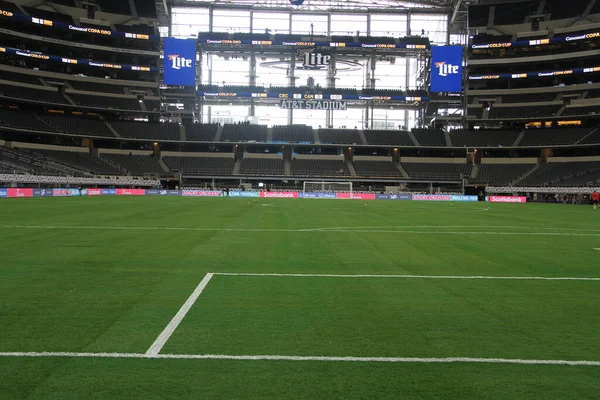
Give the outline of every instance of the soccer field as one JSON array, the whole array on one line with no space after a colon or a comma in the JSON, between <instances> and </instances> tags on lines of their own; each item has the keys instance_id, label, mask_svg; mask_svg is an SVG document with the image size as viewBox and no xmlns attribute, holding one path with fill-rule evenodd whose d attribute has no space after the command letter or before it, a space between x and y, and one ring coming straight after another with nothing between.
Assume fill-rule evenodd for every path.
<instances>
[{"instance_id":1,"label":"soccer field","mask_svg":"<svg viewBox=\"0 0 600 400\"><path fill-rule=\"evenodd\" d=\"M136 197L7 199L0 203L0 399L113 399L120 398L173 399L334 398L546 399L550 398L589 399L600 397L600 212L587 205L444 203L388 201L272 200L268 199Z\"/></svg>"}]
</instances>

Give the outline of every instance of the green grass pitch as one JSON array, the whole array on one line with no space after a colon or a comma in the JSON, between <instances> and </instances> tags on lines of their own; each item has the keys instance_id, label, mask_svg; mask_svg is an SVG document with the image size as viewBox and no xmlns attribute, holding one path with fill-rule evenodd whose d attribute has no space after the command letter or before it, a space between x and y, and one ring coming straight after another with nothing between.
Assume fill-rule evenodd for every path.
<instances>
[{"instance_id":1,"label":"green grass pitch","mask_svg":"<svg viewBox=\"0 0 600 400\"><path fill-rule=\"evenodd\" d=\"M434 398L443 399L600 399L600 280L488 279L494 277L600 278L600 211L587 206L536 204L432 203L426 202L176 198L92 197L0 200L0 399L252 399L259 398L314 399ZM145 354L209 272L214 275L165 342L159 354L185 358L131 358L129 354ZM126 358L106 357L29 356L10 354L35 352L124 353ZM283 356L282 360L194 359L189 356L209 354L231 356ZM514 364L505 360L557 360L597 362L592 365ZM430 359L451 358L500 359L496 362L423 362ZM380 362L398 358L419 358L420 362ZM352 277L317 275L397 275ZM301 274L305 276L277 276L264 274ZM359 361L341 361L345 357L357 357Z\"/></svg>"}]
</instances>

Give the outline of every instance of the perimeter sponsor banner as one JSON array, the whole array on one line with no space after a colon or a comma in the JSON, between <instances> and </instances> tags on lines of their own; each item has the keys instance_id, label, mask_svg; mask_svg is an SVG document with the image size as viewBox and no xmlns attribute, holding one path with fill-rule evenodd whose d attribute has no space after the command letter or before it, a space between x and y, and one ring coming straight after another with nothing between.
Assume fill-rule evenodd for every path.
<instances>
[{"instance_id":1,"label":"perimeter sponsor banner","mask_svg":"<svg viewBox=\"0 0 600 400\"><path fill-rule=\"evenodd\" d=\"M524 196L489 196L487 199L488 202L510 203L526 203L528 199Z\"/></svg>"},{"instance_id":2,"label":"perimeter sponsor banner","mask_svg":"<svg viewBox=\"0 0 600 400\"><path fill-rule=\"evenodd\" d=\"M50 194L54 197L62 197L79 196L80 194L79 190L77 189L66 189L58 188L56 189L52 189L52 194Z\"/></svg>"},{"instance_id":3,"label":"perimeter sponsor banner","mask_svg":"<svg viewBox=\"0 0 600 400\"><path fill-rule=\"evenodd\" d=\"M327 110L348 110L347 102L343 101L327 100L280 100L280 109L304 109Z\"/></svg>"},{"instance_id":4,"label":"perimeter sponsor banner","mask_svg":"<svg viewBox=\"0 0 600 400\"><path fill-rule=\"evenodd\" d=\"M116 195L127 195L140 196L144 196L145 194L145 190L143 189L116 189Z\"/></svg>"},{"instance_id":5,"label":"perimeter sponsor banner","mask_svg":"<svg viewBox=\"0 0 600 400\"><path fill-rule=\"evenodd\" d=\"M116 189L101 189L101 195L116 195Z\"/></svg>"},{"instance_id":6,"label":"perimeter sponsor banner","mask_svg":"<svg viewBox=\"0 0 600 400\"><path fill-rule=\"evenodd\" d=\"M457 201L470 202L474 202L478 201L477 196L459 195L412 195L412 200L423 201Z\"/></svg>"},{"instance_id":7,"label":"perimeter sponsor banner","mask_svg":"<svg viewBox=\"0 0 600 400\"><path fill-rule=\"evenodd\" d=\"M94 188L89 188L88 190L87 188L86 195L89 196L99 196L103 195L103 190L105 190L106 189Z\"/></svg>"},{"instance_id":8,"label":"perimeter sponsor banner","mask_svg":"<svg viewBox=\"0 0 600 400\"><path fill-rule=\"evenodd\" d=\"M260 197L260 193L259 192L249 191L248 192L244 191L230 191L229 193L229 197L237 197L252 198L256 198Z\"/></svg>"},{"instance_id":9,"label":"perimeter sponsor banner","mask_svg":"<svg viewBox=\"0 0 600 400\"><path fill-rule=\"evenodd\" d=\"M0 198L4 198L8 197L8 192L6 188L0 188Z\"/></svg>"},{"instance_id":10,"label":"perimeter sponsor banner","mask_svg":"<svg viewBox=\"0 0 600 400\"><path fill-rule=\"evenodd\" d=\"M412 195L410 194L377 194L376 197L377 200L412 200Z\"/></svg>"},{"instance_id":11,"label":"perimeter sponsor banner","mask_svg":"<svg viewBox=\"0 0 600 400\"><path fill-rule=\"evenodd\" d=\"M431 73L431 83L430 92L462 92L462 68L463 50L462 46L437 46L432 48Z\"/></svg>"},{"instance_id":12,"label":"perimeter sponsor banner","mask_svg":"<svg viewBox=\"0 0 600 400\"><path fill-rule=\"evenodd\" d=\"M53 196L53 189L33 189L33 197L49 197Z\"/></svg>"},{"instance_id":13,"label":"perimeter sponsor banner","mask_svg":"<svg viewBox=\"0 0 600 400\"><path fill-rule=\"evenodd\" d=\"M190 39L182 39L164 38L164 82L166 85L187 86L195 86L196 60L196 40Z\"/></svg>"},{"instance_id":14,"label":"perimeter sponsor banner","mask_svg":"<svg viewBox=\"0 0 600 400\"><path fill-rule=\"evenodd\" d=\"M181 195L181 191L175 190L166 190L150 189L146 189L145 191L145 195L150 196L179 196Z\"/></svg>"},{"instance_id":15,"label":"perimeter sponsor banner","mask_svg":"<svg viewBox=\"0 0 600 400\"><path fill-rule=\"evenodd\" d=\"M352 194L343 192L345 193L336 193L336 199L345 199L366 200L375 200L377 195L373 194L361 193L352 193Z\"/></svg>"},{"instance_id":16,"label":"perimeter sponsor banner","mask_svg":"<svg viewBox=\"0 0 600 400\"><path fill-rule=\"evenodd\" d=\"M292 198L296 199L299 198L299 192L260 192L260 197L263 198Z\"/></svg>"},{"instance_id":17,"label":"perimeter sponsor banner","mask_svg":"<svg viewBox=\"0 0 600 400\"><path fill-rule=\"evenodd\" d=\"M310 192L305 192L307 193L303 193L301 197L307 199L336 199L336 193L331 192L331 193Z\"/></svg>"},{"instance_id":18,"label":"perimeter sponsor banner","mask_svg":"<svg viewBox=\"0 0 600 400\"><path fill-rule=\"evenodd\" d=\"M29 188L8 188L7 191L7 195L9 198L28 197L33 197L33 189Z\"/></svg>"},{"instance_id":19,"label":"perimeter sponsor banner","mask_svg":"<svg viewBox=\"0 0 600 400\"><path fill-rule=\"evenodd\" d=\"M222 194L221 193L220 191L210 190L184 190L181 192L181 196L188 197L218 197Z\"/></svg>"}]
</instances>

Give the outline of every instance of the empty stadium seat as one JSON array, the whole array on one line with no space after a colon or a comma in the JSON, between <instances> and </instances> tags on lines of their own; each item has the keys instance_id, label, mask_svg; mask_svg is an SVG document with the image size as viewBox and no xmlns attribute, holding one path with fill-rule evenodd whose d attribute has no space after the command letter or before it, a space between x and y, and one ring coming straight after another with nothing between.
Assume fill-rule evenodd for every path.
<instances>
[{"instance_id":1,"label":"empty stadium seat","mask_svg":"<svg viewBox=\"0 0 600 400\"><path fill-rule=\"evenodd\" d=\"M292 159L291 164L291 170L293 175L300 176L350 176L350 172L346 164L343 160L321 160L316 158L314 159Z\"/></svg>"},{"instance_id":2,"label":"empty stadium seat","mask_svg":"<svg viewBox=\"0 0 600 400\"><path fill-rule=\"evenodd\" d=\"M402 162L402 165L412 179L441 179L439 180L448 179L457 180L461 178L461 176L470 176L472 169L471 165L464 164L442 163L408 163Z\"/></svg>"},{"instance_id":3,"label":"empty stadium seat","mask_svg":"<svg viewBox=\"0 0 600 400\"><path fill-rule=\"evenodd\" d=\"M233 169L235 162L233 158L219 157L198 157L184 156L180 157L172 156L164 156L163 160L171 170L177 170L181 173L189 175L232 175Z\"/></svg>"},{"instance_id":4,"label":"empty stadium seat","mask_svg":"<svg viewBox=\"0 0 600 400\"><path fill-rule=\"evenodd\" d=\"M412 129L412 132L421 146L446 146L446 142L444 132L440 130L434 129Z\"/></svg>"},{"instance_id":5,"label":"empty stadium seat","mask_svg":"<svg viewBox=\"0 0 600 400\"><path fill-rule=\"evenodd\" d=\"M138 139L161 140L180 140L179 125L175 123L158 123L129 121L114 121L110 123L119 133L121 137Z\"/></svg>"},{"instance_id":6,"label":"empty stadium seat","mask_svg":"<svg viewBox=\"0 0 600 400\"><path fill-rule=\"evenodd\" d=\"M222 141L239 142L250 142L254 141L259 142L266 142L267 136L267 127L262 125L240 124L225 124L223 130Z\"/></svg>"},{"instance_id":7,"label":"empty stadium seat","mask_svg":"<svg viewBox=\"0 0 600 400\"><path fill-rule=\"evenodd\" d=\"M355 160L353 163L357 176L372 177L401 177L402 175L396 165L391 161L382 161L360 160Z\"/></svg>"},{"instance_id":8,"label":"empty stadium seat","mask_svg":"<svg viewBox=\"0 0 600 400\"><path fill-rule=\"evenodd\" d=\"M359 134L357 130L344 129L319 129L319 137L322 143L341 144L362 144Z\"/></svg>"},{"instance_id":9,"label":"empty stadium seat","mask_svg":"<svg viewBox=\"0 0 600 400\"><path fill-rule=\"evenodd\" d=\"M478 170L476 178L470 180L473 183L485 183L492 184L496 186L504 186L514 181L523 175L528 171L534 168L536 164L482 164L478 166Z\"/></svg>"},{"instance_id":10,"label":"empty stadium seat","mask_svg":"<svg viewBox=\"0 0 600 400\"><path fill-rule=\"evenodd\" d=\"M283 160L279 159L251 158L246 158L241 161L240 174L245 175L284 175L284 164Z\"/></svg>"},{"instance_id":11,"label":"empty stadium seat","mask_svg":"<svg viewBox=\"0 0 600 400\"><path fill-rule=\"evenodd\" d=\"M184 125L186 133L186 137L188 141L214 141L216 135L218 130L218 124L202 124L196 123L194 124L188 124Z\"/></svg>"},{"instance_id":12,"label":"empty stadium seat","mask_svg":"<svg viewBox=\"0 0 600 400\"><path fill-rule=\"evenodd\" d=\"M377 145L404 146L415 146L407 131L393 130L365 130L364 135L366 139L368 144Z\"/></svg>"},{"instance_id":13,"label":"empty stadium seat","mask_svg":"<svg viewBox=\"0 0 600 400\"><path fill-rule=\"evenodd\" d=\"M460 147L505 147L512 146L521 132L520 130L503 130L499 129L495 130L482 130L484 129L474 130L458 129L450 132L450 136L453 146Z\"/></svg>"},{"instance_id":14,"label":"empty stadium seat","mask_svg":"<svg viewBox=\"0 0 600 400\"><path fill-rule=\"evenodd\" d=\"M313 132L311 127L304 125L293 125L289 126L273 126L273 141L292 142L313 142Z\"/></svg>"}]
</instances>

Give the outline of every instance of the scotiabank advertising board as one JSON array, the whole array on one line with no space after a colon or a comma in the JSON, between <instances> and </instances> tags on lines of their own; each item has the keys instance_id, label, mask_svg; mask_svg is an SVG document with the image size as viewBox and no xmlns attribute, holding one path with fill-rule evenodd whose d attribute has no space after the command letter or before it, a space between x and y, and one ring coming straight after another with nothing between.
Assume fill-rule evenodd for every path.
<instances>
[{"instance_id":1,"label":"scotiabank advertising board","mask_svg":"<svg viewBox=\"0 0 600 400\"><path fill-rule=\"evenodd\" d=\"M7 193L9 198L33 197L33 189L31 188L8 188Z\"/></svg>"},{"instance_id":2,"label":"scotiabank advertising board","mask_svg":"<svg viewBox=\"0 0 600 400\"><path fill-rule=\"evenodd\" d=\"M260 195L261 198L292 198L296 199L300 197L298 192L261 192Z\"/></svg>"},{"instance_id":3,"label":"scotiabank advertising board","mask_svg":"<svg viewBox=\"0 0 600 400\"><path fill-rule=\"evenodd\" d=\"M489 196L488 199L489 202L504 203L526 203L528 199L524 196Z\"/></svg>"},{"instance_id":4,"label":"scotiabank advertising board","mask_svg":"<svg viewBox=\"0 0 600 400\"><path fill-rule=\"evenodd\" d=\"M365 200L375 200L375 194L357 193L336 193L336 198L339 199L346 199Z\"/></svg>"},{"instance_id":5,"label":"scotiabank advertising board","mask_svg":"<svg viewBox=\"0 0 600 400\"><path fill-rule=\"evenodd\" d=\"M117 189L116 192L117 195L127 195L140 196L144 196L145 194L145 190L143 189Z\"/></svg>"}]
</instances>

